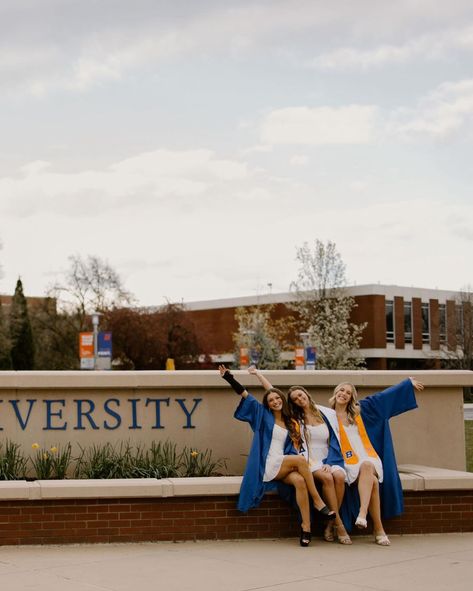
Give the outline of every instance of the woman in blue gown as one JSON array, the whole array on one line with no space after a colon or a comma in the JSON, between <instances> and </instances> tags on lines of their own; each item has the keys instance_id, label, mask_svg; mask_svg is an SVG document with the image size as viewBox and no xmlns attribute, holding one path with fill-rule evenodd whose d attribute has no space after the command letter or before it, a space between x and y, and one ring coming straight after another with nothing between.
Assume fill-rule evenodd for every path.
<instances>
[{"instance_id":1,"label":"woman in blue gown","mask_svg":"<svg viewBox=\"0 0 473 591\"><path fill-rule=\"evenodd\" d=\"M308 495L309 493L316 511L325 519L334 519L336 514L326 506L317 491L307 462L304 457L298 454L296 447L300 442L300 434L297 428L297 423L291 419L284 396L278 389L272 388L266 392L262 404L255 398L239 383L225 366L219 365L220 374L242 398L234 414L237 419L249 423L254 435L242 482L237 508L244 512L259 505L265 492L276 489L279 482L295 487L296 499L302 518L300 544L307 547L311 540L310 509Z\"/></svg>"},{"instance_id":2,"label":"woman in blue gown","mask_svg":"<svg viewBox=\"0 0 473 591\"><path fill-rule=\"evenodd\" d=\"M333 409L316 405L314 401L306 389L301 386L292 386L288 391L288 406L292 417L298 421L303 441L302 447L299 451L304 455L309 462L311 472L316 483L322 487L322 495L329 508L337 513L342 503L345 492L345 483L346 475L338 438L331 423L336 415ZM324 532L324 539L329 542L336 540L343 545L350 545L352 542L338 513L335 520L327 523ZM272 388L270 381L254 366L249 366L248 371L251 375L255 375L266 390Z\"/></svg>"},{"instance_id":3,"label":"woman in blue gown","mask_svg":"<svg viewBox=\"0 0 473 591\"><path fill-rule=\"evenodd\" d=\"M341 510L343 520L349 532L353 523L361 529L367 528L367 513L372 517L375 542L383 547L391 544L384 530L382 518L391 518L402 513L403 509L402 487L398 473L389 423L389 419L417 407L415 390L423 390L423 384L413 378L410 378L381 392L358 401L355 385L348 383L342 383L337 386L329 402L336 413L337 423L334 428L338 431L349 486Z\"/></svg>"}]
</instances>

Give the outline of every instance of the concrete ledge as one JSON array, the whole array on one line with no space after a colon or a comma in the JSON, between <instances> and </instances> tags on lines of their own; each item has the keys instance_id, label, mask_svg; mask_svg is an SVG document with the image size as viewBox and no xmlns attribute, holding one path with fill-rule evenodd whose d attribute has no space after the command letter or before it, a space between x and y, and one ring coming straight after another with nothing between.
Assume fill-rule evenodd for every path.
<instances>
[{"instance_id":1,"label":"concrete ledge","mask_svg":"<svg viewBox=\"0 0 473 591\"><path fill-rule=\"evenodd\" d=\"M167 480L151 479L114 479L106 480L102 479L80 480L60 480L38 481L41 493L41 499L87 498L125 498L148 497L166 497L173 496L173 485Z\"/></svg>"},{"instance_id":2,"label":"concrete ledge","mask_svg":"<svg viewBox=\"0 0 473 591\"><path fill-rule=\"evenodd\" d=\"M0 378L0 390L28 390L107 389L121 390L190 388L195 389L228 389L216 370L183 370L179 371L121 371L99 372L63 371L2 371ZM473 386L473 372L465 370L442 370L420 371L315 370L311 371L275 370L265 372L265 376L276 386L287 387L296 383L309 387L318 386L333 387L341 381L349 381L360 387L384 388L413 375L430 388ZM257 381L244 370L233 371L240 382L249 388L258 389Z\"/></svg>"},{"instance_id":3,"label":"concrete ledge","mask_svg":"<svg viewBox=\"0 0 473 591\"><path fill-rule=\"evenodd\" d=\"M239 493L242 477L238 476L225 477L152 479L40 480L31 482L21 481L0 481L0 501L14 500L123 498L216 496L235 495ZM410 491L473 490L473 473L417 465L406 464L398 466L403 490Z\"/></svg>"},{"instance_id":4,"label":"concrete ledge","mask_svg":"<svg viewBox=\"0 0 473 591\"><path fill-rule=\"evenodd\" d=\"M28 500L33 497L31 497L31 493L33 488L31 485L37 484L24 481L2 481L0 484L0 500Z\"/></svg>"},{"instance_id":5,"label":"concrete ledge","mask_svg":"<svg viewBox=\"0 0 473 591\"><path fill-rule=\"evenodd\" d=\"M409 464L403 464L398 467L402 476L414 476L424 480L424 486L423 490L428 490L432 491L437 490L466 490L473 489L473 473L432 467Z\"/></svg>"},{"instance_id":6,"label":"concrete ledge","mask_svg":"<svg viewBox=\"0 0 473 591\"><path fill-rule=\"evenodd\" d=\"M173 496L183 497L184 496L201 496L238 494L241 486L242 477L238 476L230 477L175 478L169 479L173 486Z\"/></svg>"}]
</instances>

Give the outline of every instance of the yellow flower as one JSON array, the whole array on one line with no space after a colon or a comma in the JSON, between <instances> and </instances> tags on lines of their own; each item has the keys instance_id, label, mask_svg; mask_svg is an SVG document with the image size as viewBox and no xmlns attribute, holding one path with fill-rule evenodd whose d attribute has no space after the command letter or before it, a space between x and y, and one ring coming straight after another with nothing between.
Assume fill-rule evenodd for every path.
<instances>
[{"instance_id":1,"label":"yellow flower","mask_svg":"<svg viewBox=\"0 0 473 591\"><path fill-rule=\"evenodd\" d=\"M199 452L195 450L194 450L192 451L191 451L190 455L192 455L190 456L194 458L197 457L199 454Z\"/></svg>"},{"instance_id":2,"label":"yellow flower","mask_svg":"<svg viewBox=\"0 0 473 591\"><path fill-rule=\"evenodd\" d=\"M56 453L58 450L58 448L54 446L50 448L50 450L52 453Z\"/></svg>"},{"instance_id":3,"label":"yellow flower","mask_svg":"<svg viewBox=\"0 0 473 591\"><path fill-rule=\"evenodd\" d=\"M40 447L41 446L37 443L33 443L32 446L33 449L39 449Z\"/></svg>"},{"instance_id":4,"label":"yellow flower","mask_svg":"<svg viewBox=\"0 0 473 591\"><path fill-rule=\"evenodd\" d=\"M46 452L44 453L43 454L43 459L46 460L50 457L49 456L47 452Z\"/></svg>"}]
</instances>

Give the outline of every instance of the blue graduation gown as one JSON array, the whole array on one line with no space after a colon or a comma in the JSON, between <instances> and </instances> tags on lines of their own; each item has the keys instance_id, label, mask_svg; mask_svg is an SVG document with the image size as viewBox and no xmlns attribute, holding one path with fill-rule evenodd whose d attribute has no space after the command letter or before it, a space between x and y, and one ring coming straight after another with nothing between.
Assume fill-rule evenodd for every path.
<instances>
[{"instance_id":1,"label":"blue graduation gown","mask_svg":"<svg viewBox=\"0 0 473 591\"><path fill-rule=\"evenodd\" d=\"M402 488L398 472L392 439L389 424L389 419L410 410L417 408L414 388L409 378L398 384L390 387L379 393L371 395L360 401L360 412L368 437L383 463L383 481L380 485L381 515L387 519L400 515L403 511L403 499ZM358 515L360 506L357 485L353 484L347 490L340 512L346 528L350 531L355 520Z\"/></svg>"},{"instance_id":2,"label":"blue graduation gown","mask_svg":"<svg viewBox=\"0 0 473 591\"><path fill-rule=\"evenodd\" d=\"M344 469L344 463L339 440L333 428L333 424L327 415L329 411L335 415L334 411L331 409L327 409L323 406L323 411L319 406L319 410L323 419L327 426L329 431L329 440L328 453L327 457L322 460L322 463L334 466L339 466ZM305 453L301 450L300 453L307 457ZM303 425L301 425L301 430L303 429Z\"/></svg>"},{"instance_id":3,"label":"blue graduation gown","mask_svg":"<svg viewBox=\"0 0 473 591\"><path fill-rule=\"evenodd\" d=\"M245 512L260 505L265 493L271 490L279 489L282 484L277 481L263 482L266 460L270 447L275 420L272 412L267 409L255 398L250 393L246 398L242 398L234 414L235 419L249 423L254 435L241 486L237 507L240 511ZM284 449L284 455L296 455L297 453L288 434Z\"/></svg>"}]
</instances>

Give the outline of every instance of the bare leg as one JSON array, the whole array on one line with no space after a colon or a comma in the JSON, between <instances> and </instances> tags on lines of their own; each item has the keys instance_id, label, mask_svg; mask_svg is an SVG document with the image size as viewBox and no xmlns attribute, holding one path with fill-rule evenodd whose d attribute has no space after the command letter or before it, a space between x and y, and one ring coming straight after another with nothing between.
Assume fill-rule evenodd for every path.
<instances>
[{"instance_id":1,"label":"bare leg","mask_svg":"<svg viewBox=\"0 0 473 591\"><path fill-rule=\"evenodd\" d=\"M332 473L321 469L320 469L313 472L314 480L322 485L322 495L328 507L333 511L337 513L334 522L329 522L324 531L324 539L331 542L334 538L333 527L334 523L338 527L343 527L340 517L337 512L338 510L338 502Z\"/></svg>"},{"instance_id":2,"label":"bare leg","mask_svg":"<svg viewBox=\"0 0 473 591\"><path fill-rule=\"evenodd\" d=\"M318 510L322 509L325 505L315 486L312 474L310 471L309 465L303 456L289 455L284 456L283 462L275 480L283 480L291 471L296 471L304 478L308 492L313 501L315 508Z\"/></svg>"},{"instance_id":3,"label":"bare leg","mask_svg":"<svg viewBox=\"0 0 473 591\"><path fill-rule=\"evenodd\" d=\"M359 518L366 520L368 509L373 491L374 484L378 482L374 466L369 462L363 462L361 465L358 480L358 489L360 500L360 505Z\"/></svg>"},{"instance_id":4,"label":"bare leg","mask_svg":"<svg viewBox=\"0 0 473 591\"><path fill-rule=\"evenodd\" d=\"M379 483L376 478L369 506L369 512L373 522L373 531L376 543L383 546L389 546L390 542L384 530L381 518L380 496L379 491Z\"/></svg>"},{"instance_id":5,"label":"bare leg","mask_svg":"<svg viewBox=\"0 0 473 591\"><path fill-rule=\"evenodd\" d=\"M295 487L296 501L300 511L302 520L301 525L303 532L311 532L310 510L308 493L304 478L297 472L293 471L285 477L282 481L287 484Z\"/></svg>"},{"instance_id":6,"label":"bare leg","mask_svg":"<svg viewBox=\"0 0 473 591\"><path fill-rule=\"evenodd\" d=\"M342 470L337 470L332 473L333 477L335 489L337 500L337 511L341 506L345 493L345 474Z\"/></svg>"}]
</instances>

